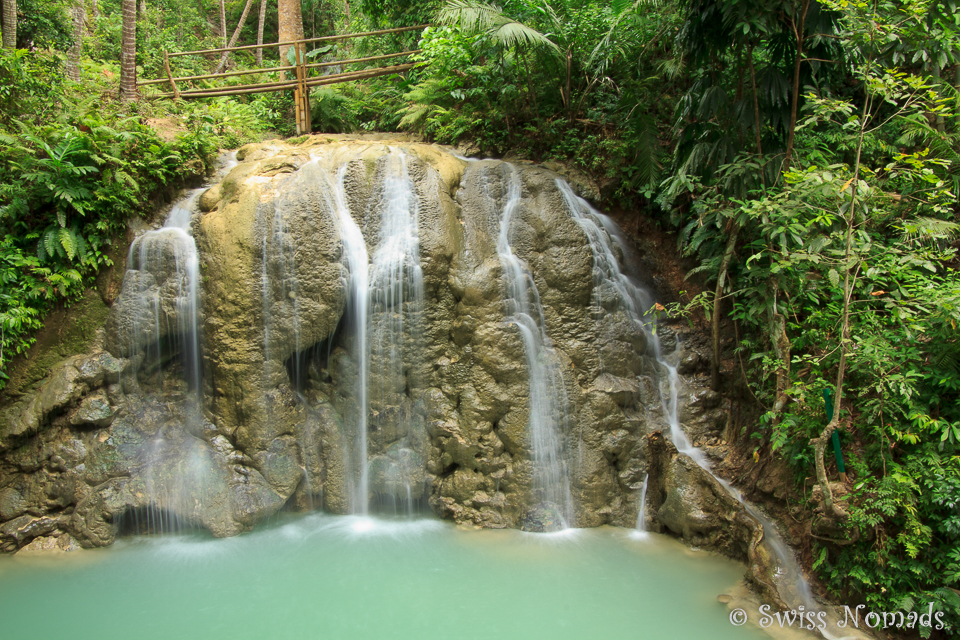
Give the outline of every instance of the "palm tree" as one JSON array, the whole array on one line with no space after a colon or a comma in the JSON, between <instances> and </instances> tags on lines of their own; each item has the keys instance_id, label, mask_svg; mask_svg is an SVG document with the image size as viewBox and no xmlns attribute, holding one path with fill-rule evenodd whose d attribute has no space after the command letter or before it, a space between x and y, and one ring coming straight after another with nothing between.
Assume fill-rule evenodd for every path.
<instances>
[{"instance_id":1,"label":"palm tree","mask_svg":"<svg viewBox=\"0 0 960 640\"><path fill-rule=\"evenodd\" d=\"M259 17L257 37L257 45L263 45L263 38L266 14L267 0L260 0ZM258 67L262 65L263 61L262 56L262 48L256 48L256 63Z\"/></svg>"},{"instance_id":2,"label":"palm tree","mask_svg":"<svg viewBox=\"0 0 960 640\"><path fill-rule=\"evenodd\" d=\"M219 0L220 18L220 34L222 38L223 46L226 47L227 45L226 16L225 18L225 4L224 0Z\"/></svg>"},{"instance_id":3,"label":"palm tree","mask_svg":"<svg viewBox=\"0 0 960 640\"><path fill-rule=\"evenodd\" d=\"M278 36L280 42L299 40L304 38L302 15L301 0L278 0ZM285 64L287 53L289 46L280 47L280 56L281 64Z\"/></svg>"},{"instance_id":4,"label":"palm tree","mask_svg":"<svg viewBox=\"0 0 960 640\"><path fill-rule=\"evenodd\" d=\"M80 81L79 66L79 60L82 48L83 25L85 18L85 11L82 3L78 2L72 6L73 38L74 42L68 53L67 63L66 68L68 77L75 81Z\"/></svg>"},{"instance_id":5,"label":"palm tree","mask_svg":"<svg viewBox=\"0 0 960 640\"><path fill-rule=\"evenodd\" d=\"M16 0L3 0L2 11L3 24L2 35L2 44L3 48L16 48L17 14Z\"/></svg>"},{"instance_id":6,"label":"palm tree","mask_svg":"<svg viewBox=\"0 0 960 640\"><path fill-rule=\"evenodd\" d=\"M136 0L122 0L122 32L121 57L120 98L126 102L136 100L136 30L137 4Z\"/></svg>"},{"instance_id":7,"label":"palm tree","mask_svg":"<svg viewBox=\"0 0 960 640\"><path fill-rule=\"evenodd\" d=\"M245 23L247 17L253 0L246 0L246 2L241 15L237 26L229 42L226 46L228 48L232 48L235 44ZM220 73L225 67L229 54L226 50L222 55L221 59L214 73Z\"/></svg>"}]
</instances>

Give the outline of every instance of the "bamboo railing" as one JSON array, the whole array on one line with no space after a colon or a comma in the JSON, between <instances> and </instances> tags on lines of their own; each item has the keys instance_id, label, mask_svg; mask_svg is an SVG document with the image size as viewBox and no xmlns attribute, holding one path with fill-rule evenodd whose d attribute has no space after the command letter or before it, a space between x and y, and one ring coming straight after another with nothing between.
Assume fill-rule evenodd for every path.
<instances>
[{"instance_id":1,"label":"bamboo railing","mask_svg":"<svg viewBox=\"0 0 960 640\"><path fill-rule=\"evenodd\" d=\"M196 51L164 53L164 69L167 77L138 82L138 87L168 84L171 91L149 95L150 99L161 98L188 99L250 94L295 89L295 108L298 134L309 133L311 128L308 90L313 87L352 81L405 72L425 63L405 63L382 67L376 67L321 76L309 77L309 71L314 69L395 59L420 53L419 49L389 54L315 63L306 63L306 46L313 43L339 41L355 38L404 32L422 29L431 25L420 25L412 27L406 27L255 45L248 45ZM277 48L289 46L294 48L296 64L287 66L269 67L211 74L175 77L171 70L170 59L178 56L219 54L230 52ZM183 83L276 72L280 72L282 80L221 87L195 88L182 89ZM287 79L283 76L289 71L295 72L294 79Z\"/></svg>"}]
</instances>

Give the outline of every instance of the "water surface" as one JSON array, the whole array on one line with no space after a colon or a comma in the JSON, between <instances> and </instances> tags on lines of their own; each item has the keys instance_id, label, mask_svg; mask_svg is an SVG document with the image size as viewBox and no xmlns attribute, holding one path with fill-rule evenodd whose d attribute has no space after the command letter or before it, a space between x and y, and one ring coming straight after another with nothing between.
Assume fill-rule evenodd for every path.
<instances>
[{"instance_id":1,"label":"water surface","mask_svg":"<svg viewBox=\"0 0 960 640\"><path fill-rule=\"evenodd\" d=\"M767 638L758 628L731 626L726 608L715 599L742 579L743 566L712 554L691 551L660 535L637 536L628 531L608 527L539 534L515 531L469 530L436 520L394 520L345 516L313 515L287 518L242 537L214 540L203 534L122 538L111 548L49 556L0 557L0 612L4 638L138 639L418 639L425 638L555 640L596 638L713 640Z\"/></svg>"}]
</instances>

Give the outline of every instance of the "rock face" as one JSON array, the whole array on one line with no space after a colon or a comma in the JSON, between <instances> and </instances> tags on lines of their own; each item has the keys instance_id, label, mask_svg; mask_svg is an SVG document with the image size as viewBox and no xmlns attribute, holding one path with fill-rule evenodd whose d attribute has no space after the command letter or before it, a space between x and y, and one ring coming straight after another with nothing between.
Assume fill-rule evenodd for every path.
<instances>
[{"instance_id":1,"label":"rock face","mask_svg":"<svg viewBox=\"0 0 960 640\"><path fill-rule=\"evenodd\" d=\"M659 531L669 531L691 546L718 550L728 556L746 563L748 567L746 577L766 601L776 604L782 610L790 609L780 598L779 591L774 581L777 565L762 542L764 538L764 527L715 478L701 468L688 456L677 452L676 447L657 432L649 436L650 467L651 479L648 488L646 509L656 515L652 529Z\"/></svg>"},{"instance_id":2,"label":"rock face","mask_svg":"<svg viewBox=\"0 0 960 640\"><path fill-rule=\"evenodd\" d=\"M560 506L544 499L536 478L561 477L572 505L569 526L635 525L644 478L650 473L655 521L692 543L754 561L757 530L710 484L708 475L661 450L651 458L648 437L664 425L660 366L654 356L654 338L623 301L625 281L609 277L626 259L623 246L602 220L588 221L557 174L543 167L510 165L499 161L466 162L428 145L314 137L297 146L274 143L244 147L227 178L197 197L191 228L199 263L198 327L184 321L184 276L175 232L160 240L149 262L136 251L105 330L102 350L62 362L35 393L4 410L0 436L0 548L11 551L40 540L33 546L107 546L122 531L202 526L217 536L236 535L283 508L348 512L429 508L441 516L485 527L521 527L540 530L563 525ZM544 448L531 424L535 397L550 394L554 443ZM681 407L681 419L712 429L716 399L698 396ZM524 305L508 299L503 237L522 267ZM526 319L539 334L543 350L530 359L522 328ZM553 372L545 391L531 382L531 362ZM196 341L197 363L187 365L190 340ZM500 234L506 205L512 210L509 228ZM537 317L517 318L521 306Z\"/></svg>"}]
</instances>

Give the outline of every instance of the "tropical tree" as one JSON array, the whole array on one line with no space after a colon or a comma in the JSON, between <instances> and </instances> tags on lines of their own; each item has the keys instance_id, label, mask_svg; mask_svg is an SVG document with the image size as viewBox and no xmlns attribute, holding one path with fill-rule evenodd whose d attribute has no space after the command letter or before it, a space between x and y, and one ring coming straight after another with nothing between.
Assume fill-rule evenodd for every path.
<instances>
[{"instance_id":1,"label":"tropical tree","mask_svg":"<svg viewBox=\"0 0 960 640\"><path fill-rule=\"evenodd\" d=\"M68 52L67 65L67 74L73 81L80 81L79 66L79 60L82 49L83 28L85 17L85 11L82 3L78 2L71 9L73 24L73 44Z\"/></svg>"},{"instance_id":2,"label":"tropical tree","mask_svg":"<svg viewBox=\"0 0 960 640\"><path fill-rule=\"evenodd\" d=\"M136 0L122 0L122 19L121 65L120 94L121 100L128 102L137 99L136 45L137 9Z\"/></svg>"},{"instance_id":3,"label":"tropical tree","mask_svg":"<svg viewBox=\"0 0 960 640\"><path fill-rule=\"evenodd\" d=\"M259 15L257 33L257 45L263 45L264 30L266 17L267 0L260 0ZM257 66L262 66L263 62L263 49L258 47L256 50L256 62Z\"/></svg>"},{"instance_id":4,"label":"tropical tree","mask_svg":"<svg viewBox=\"0 0 960 640\"><path fill-rule=\"evenodd\" d=\"M278 0L279 31L278 36L280 42L288 42L303 39L304 35L302 13L301 0ZM287 52L291 46L288 45L279 47L281 61L287 60Z\"/></svg>"},{"instance_id":5,"label":"tropical tree","mask_svg":"<svg viewBox=\"0 0 960 640\"><path fill-rule=\"evenodd\" d=\"M11 49L16 48L17 42L17 9L16 0L2 0L2 47Z\"/></svg>"},{"instance_id":6,"label":"tropical tree","mask_svg":"<svg viewBox=\"0 0 960 640\"><path fill-rule=\"evenodd\" d=\"M230 40L226 45L226 48L231 48L235 45L244 25L253 1L254 0L246 0L244 7L235 30ZM222 55L219 63L214 73L220 73L225 66L229 56L229 52L225 51Z\"/></svg>"}]
</instances>

